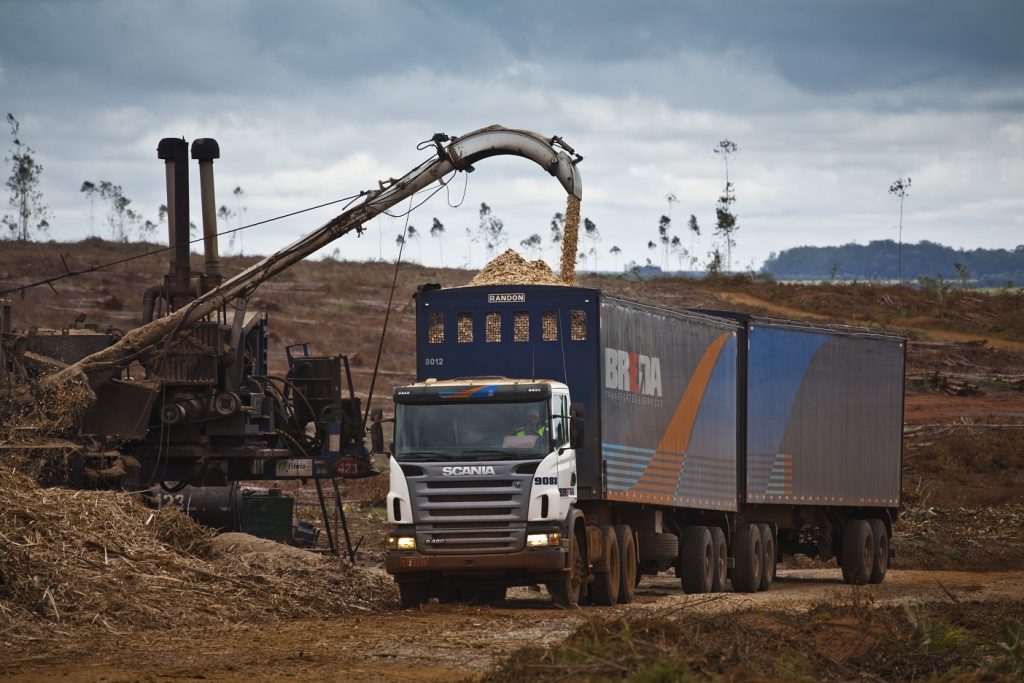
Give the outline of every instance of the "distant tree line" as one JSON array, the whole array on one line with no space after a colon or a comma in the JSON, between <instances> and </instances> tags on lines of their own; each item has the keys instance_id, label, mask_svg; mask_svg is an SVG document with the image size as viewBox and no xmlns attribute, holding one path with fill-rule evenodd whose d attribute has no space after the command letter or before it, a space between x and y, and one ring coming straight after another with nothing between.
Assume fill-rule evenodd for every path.
<instances>
[{"instance_id":1,"label":"distant tree line","mask_svg":"<svg viewBox=\"0 0 1024 683\"><path fill-rule=\"evenodd\" d=\"M870 241L867 245L852 244L824 247L801 246L770 254L761 271L781 280L900 280L900 245L891 240ZM1012 249L957 249L929 241L922 241L916 244L902 244L902 278L912 281L929 278L953 281L967 285L988 287L1024 284L1024 244Z\"/></svg>"}]
</instances>

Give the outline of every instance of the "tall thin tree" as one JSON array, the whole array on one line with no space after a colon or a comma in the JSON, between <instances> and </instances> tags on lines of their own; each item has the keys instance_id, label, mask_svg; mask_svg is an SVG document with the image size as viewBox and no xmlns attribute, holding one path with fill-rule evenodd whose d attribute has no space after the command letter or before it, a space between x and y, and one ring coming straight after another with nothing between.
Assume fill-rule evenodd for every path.
<instances>
[{"instance_id":1,"label":"tall thin tree","mask_svg":"<svg viewBox=\"0 0 1024 683\"><path fill-rule=\"evenodd\" d=\"M731 270L731 250L735 243L734 233L739 229L736 216L732 209L732 205L736 200L733 185L730 178L730 171L729 166L739 149L736 143L728 139L722 139L712 151L723 160L725 168L725 188L716 205L716 225L715 234L723 238L726 250L726 271Z\"/></svg>"},{"instance_id":2,"label":"tall thin tree","mask_svg":"<svg viewBox=\"0 0 1024 683\"><path fill-rule=\"evenodd\" d=\"M444 265L444 239L445 227L435 216L432 221L432 225L429 231L431 237L438 240L441 267Z\"/></svg>"},{"instance_id":3,"label":"tall thin tree","mask_svg":"<svg viewBox=\"0 0 1024 683\"><path fill-rule=\"evenodd\" d=\"M13 215L5 214L2 221L14 238L20 241L27 241L34 229L45 233L49 225L50 211L43 202L42 193L39 188L40 178L43 168L35 159L35 151L23 143L19 136L20 124L12 114L8 113L6 119L11 131L12 145L4 161L11 164L11 173L5 184L10 193L9 204L14 211Z\"/></svg>"},{"instance_id":4,"label":"tall thin tree","mask_svg":"<svg viewBox=\"0 0 1024 683\"><path fill-rule=\"evenodd\" d=\"M908 175L907 179L898 178L890 185L888 193L899 198L898 250L898 272L899 282L903 284L902 267L902 230L904 201L909 196L909 192L911 185L911 179Z\"/></svg>"}]
</instances>

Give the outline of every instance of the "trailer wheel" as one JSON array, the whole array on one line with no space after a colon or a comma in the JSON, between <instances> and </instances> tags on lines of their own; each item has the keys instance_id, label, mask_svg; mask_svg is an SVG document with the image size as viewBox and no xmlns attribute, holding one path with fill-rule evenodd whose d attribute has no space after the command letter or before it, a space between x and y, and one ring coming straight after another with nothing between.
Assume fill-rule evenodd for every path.
<instances>
[{"instance_id":1,"label":"trailer wheel","mask_svg":"<svg viewBox=\"0 0 1024 683\"><path fill-rule=\"evenodd\" d=\"M759 529L756 525L747 524L738 526L733 541L733 549L735 560L735 567L732 572L731 579L733 589L737 592L753 593L758 591L761 583L761 570L764 563L762 558L763 548Z\"/></svg>"},{"instance_id":2,"label":"trailer wheel","mask_svg":"<svg viewBox=\"0 0 1024 683\"><path fill-rule=\"evenodd\" d=\"M428 582L423 581L397 580L398 585L401 605L404 608L417 607L429 601L430 597L430 586Z\"/></svg>"},{"instance_id":3,"label":"trailer wheel","mask_svg":"<svg viewBox=\"0 0 1024 683\"><path fill-rule=\"evenodd\" d=\"M635 589L640 579L638 550L632 528L627 525L616 525L614 528L618 543L621 562L620 579L618 594L618 603L623 604L629 604L633 600Z\"/></svg>"},{"instance_id":4,"label":"trailer wheel","mask_svg":"<svg viewBox=\"0 0 1024 683\"><path fill-rule=\"evenodd\" d=\"M621 576L621 568L620 550L615 529L609 526L601 527L603 539L603 564L607 567L607 571L595 572L590 587L590 597L592 602L597 605L611 606L617 603L620 590Z\"/></svg>"},{"instance_id":5,"label":"trailer wheel","mask_svg":"<svg viewBox=\"0 0 1024 683\"><path fill-rule=\"evenodd\" d=\"M691 526L685 528L680 549L679 566L681 570L681 581L683 589L687 594L706 593L711 592L715 570L715 553L713 548L711 531L705 526Z\"/></svg>"},{"instance_id":6,"label":"trailer wheel","mask_svg":"<svg viewBox=\"0 0 1024 683\"><path fill-rule=\"evenodd\" d=\"M871 527L867 520L859 519L849 519L844 526L842 544L842 569L844 581L851 584L858 585L866 583L870 580L875 559L875 553Z\"/></svg>"},{"instance_id":7,"label":"trailer wheel","mask_svg":"<svg viewBox=\"0 0 1024 683\"><path fill-rule=\"evenodd\" d=\"M775 577L776 563L775 538L770 525L762 523L757 525L761 539L761 543L763 551L762 556L763 560L761 568L761 576L758 590L767 591L770 587Z\"/></svg>"},{"instance_id":8,"label":"trailer wheel","mask_svg":"<svg viewBox=\"0 0 1024 683\"><path fill-rule=\"evenodd\" d=\"M889 557L889 538L885 523L878 518L869 520L869 524L871 528L874 547L874 559L869 582L874 584L881 583L884 579L887 572Z\"/></svg>"},{"instance_id":9,"label":"trailer wheel","mask_svg":"<svg viewBox=\"0 0 1024 683\"><path fill-rule=\"evenodd\" d=\"M715 566L712 584L712 592L720 592L724 590L727 582L728 566L728 551L726 538L723 530L719 527L711 527L712 544L714 549L715 561Z\"/></svg>"},{"instance_id":10,"label":"trailer wheel","mask_svg":"<svg viewBox=\"0 0 1024 683\"><path fill-rule=\"evenodd\" d=\"M580 601L580 596L586 570L577 535L573 533L570 537L570 571L561 579L545 582L545 586L551 596L553 602L557 607L570 608L577 606Z\"/></svg>"}]
</instances>

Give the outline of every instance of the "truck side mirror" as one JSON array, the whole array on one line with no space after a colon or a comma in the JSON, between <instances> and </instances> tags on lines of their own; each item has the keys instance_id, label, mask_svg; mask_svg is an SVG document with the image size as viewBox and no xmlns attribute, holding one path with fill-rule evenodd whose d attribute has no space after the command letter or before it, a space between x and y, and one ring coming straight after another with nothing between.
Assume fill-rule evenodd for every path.
<instances>
[{"instance_id":1,"label":"truck side mirror","mask_svg":"<svg viewBox=\"0 0 1024 683\"><path fill-rule=\"evenodd\" d=\"M371 424L370 431L371 441L371 445L374 452L381 453L384 449L384 441L382 423L383 412L380 408L373 409L370 414Z\"/></svg>"},{"instance_id":2,"label":"truck side mirror","mask_svg":"<svg viewBox=\"0 0 1024 683\"><path fill-rule=\"evenodd\" d=\"M381 453L384 451L384 438L382 425L379 421L371 424L370 431L371 445L374 452Z\"/></svg>"},{"instance_id":3,"label":"truck side mirror","mask_svg":"<svg viewBox=\"0 0 1024 683\"><path fill-rule=\"evenodd\" d=\"M574 449L582 448L584 445L584 418L583 420L584 409L583 404L579 403L570 404L570 422L569 427L570 447Z\"/></svg>"}]
</instances>

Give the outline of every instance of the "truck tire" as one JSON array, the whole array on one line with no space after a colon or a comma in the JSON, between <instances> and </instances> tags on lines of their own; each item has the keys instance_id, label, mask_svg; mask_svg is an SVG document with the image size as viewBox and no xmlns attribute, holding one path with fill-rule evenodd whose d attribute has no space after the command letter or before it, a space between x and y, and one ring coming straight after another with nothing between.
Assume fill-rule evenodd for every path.
<instances>
[{"instance_id":1,"label":"truck tire","mask_svg":"<svg viewBox=\"0 0 1024 683\"><path fill-rule=\"evenodd\" d=\"M734 591L739 592L753 593L759 590L761 579L761 570L764 563L763 558L763 548L759 529L756 525L747 524L738 526L733 539L733 551L735 559L735 566L732 572L731 580Z\"/></svg>"},{"instance_id":2,"label":"truck tire","mask_svg":"<svg viewBox=\"0 0 1024 683\"><path fill-rule=\"evenodd\" d=\"M628 604L632 602L635 590L640 578L638 549L632 528L627 525L616 525L614 529L618 544L621 562L620 579L618 594L618 603L623 604Z\"/></svg>"},{"instance_id":3,"label":"truck tire","mask_svg":"<svg viewBox=\"0 0 1024 683\"><path fill-rule=\"evenodd\" d=\"M774 535L771 526L760 522L757 526L761 539L763 563L761 569L761 576L759 586L759 591L767 591L770 587L775 577L776 563L776 547Z\"/></svg>"},{"instance_id":4,"label":"truck tire","mask_svg":"<svg viewBox=\"0 0 1024 683\"><path fill-rule=\"evenodd\" d=\"M706 526L690 526L685 528L680 548L679 565L683 590L689 594L706 593L711 592L715 571L715 557L711 532Z\"/></svg>"},{"instance_id":5,"label":"truck tire","mask_svg":"<svg viewBox=\"0 0 1024 683\"><path fill-rule=\"evenodd\" d=\"M603 564L607 567L607 571L595 572L590 587L590 597L593 604L605 606L612 606L617 603L620 589L621 577L621 563L619 546L615 529L609 526L601 527L603 544Z\"/></svg>"},{"instance_id":6,"label":"truck tire","mask_svg":"<svg viewBox=\"0 0 1024 683\"><path fill-rule=\"evenodd\" d=\"M397 580L398 585L401 605L404 608L417 607L429 601L430 597L430 583L423 581Z\"/></svg>"},{"instance_id":7,"label":"truck tire","mask_svg":"<svg viewBox=\"0 0 1024 683\"><path fill-rule=\"evenodd\" d=\"M887 571L889 559L889 538L885 523L881 520L876 518L868 521L871 528L874 547L874 559L869 582L873 584L881 583L885 578Z\"/></svg>"},{"instance_id":8,"label":"truck tire","mask_svg":"<svg viewBox=\"0 0 1024 683\"><path fill-rule=\"evenodd\" d=\"M563 608L573 608L579 604L586 570L585 561L582 555L578 537L574 532L570 537L570 571L561 579L545 582L545 586L551 596L553 603L557 606Z\"/></svg>"},{"instance_id":9,"label":"truck tire","mask_svg":"<svg viewBox=\"0 0 1024 683\"><path fill-rule=\"evenodd\" d=\"M720 592L724 590L728 579L728 551L726 538L723 530L718 527L711 527L712 543L714 549L715 559L715 568L712 583L712 592Z\"/></svg>"},{"instance_id":10,"label":"truck tire","mask_svg":"<svg viewBox=\"0 0 1024 683\"><path fill-rule=\"evenodd\" d=\"M844 581L851 584L858 585L866 583L870 580L875 559L874 542L871 527L867 520L859 519L850 519L844 524L842 544L842 569Z\"/></svg>"}]
</instances>

